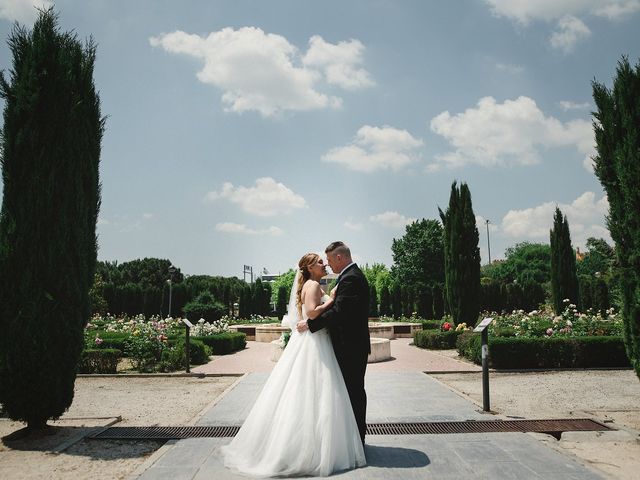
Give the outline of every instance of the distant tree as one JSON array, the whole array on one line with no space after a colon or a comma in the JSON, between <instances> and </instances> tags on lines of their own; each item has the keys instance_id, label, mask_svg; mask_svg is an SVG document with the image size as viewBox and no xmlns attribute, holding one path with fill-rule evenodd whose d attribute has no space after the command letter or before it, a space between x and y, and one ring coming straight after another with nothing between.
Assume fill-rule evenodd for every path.
<instances>
[{"instance_id":1,"label":"distant tree","mask_svg":"<svg viewBox=\"0 0 640 480\"><path fill-rule=\"evenodd\" d=\"M393 317L398 318L402 316L402 298L401 287L398 283L394 283L392 288L391 295L392 307Z\"/></svg>"},{"instance_id":2,"label":"distant tree","mask_svg":"<svg viewBox=\"0 0 640 480\"><path fill-rule=\"evenodd\" d=\"M277 315L279 320L282 320L283 316L287 313L288 301L289 296L287 293L287 287L284 285L280 285L277 289L277 296L276 309Z\"/></svg>"},{"instance_id":3,"label":"distant tree","mask_svg":"<svg viewBox=\"0 0 640 480\"><path fill-rule=\"evenodd\" d=\"M460 187L453 181L449 204L446 212L439 210L444 229L445 295L455 324L465 323L471 326L475 325L478 318L480 303L480 270L479 235L473 210L470 191L466 183L461 183Z\"/></svg>"},{"instance_id":4,"label":"distant tree","mask_svg":"<svg viewBox=\"0 0 640 480\"><path fill-rule=\"evenodd\" d=\"M618 64L612 91L604 85L593 81L593 94L597 109L594 124L597 152L594 158L595 172L606 192L609 204L608 227L615 245L617 278L619 278L623 304L624 337L627 353L636 373L640 378L640 197L637 192L640 181L640 101L640 61L632 69L627 58L623 57Z\"/></svg>"},{"instance_id":5,"label":"distant tree","mask_svg":"<svg viewBox=\"0 0 640 480\"><path fill-rule=\"evenodd\" d=\"M254 309L252 299L253 301L252 290L250 284L245 284L245 286L241 289L240 293L239 302L239 312L238 316L245 319L249 318L252 314Z\"/></svg>"},{"instance_id":6,"label":"distant tree","mask_svg":"<svg viewBox=\"0 0 640 480\"><path fill-rule=\"evenodd\" d=\"M522 284L526 281L534 281L541 284L550 281L551 259L551 249L549 244L522 242L506 249L505 254L505 260L482 266L482 276L504 283L509 283L516 281Z\"/></svg>"},{"instance_id":7,"label":"distant tree","mask_svg":"<svg viewBox=\"0 0 640 480\"><path fill-rule=\"evenodd\" d=\"M551 258L551 274L552 298L556 314L561 314L566 306L563 302L566 299L579 307L578 284L576 268L576 257L575 252L571 244L571 240L569 226L566 216L565 217L557 206L554 216L553 228L550 232Z\"/></svg>"},{"instance_id":8,"label":"distant tree","mask_svg":"<svg viewBox=\"0 0 640 480\"><path fill-rule=\"evenodd\" d=\"M92 315L94 314L105 315L108 309L108 305L104 297L104 283L101 276L95 272L93 284L89 292L90 302L90 310Z\"/></svg>"},{"instance_id":9,"label":"distant tree","mask_svg":"<svg viewBox=\"0 0 640 480\"><path fill-rule=\"evenodd\" d=\"M393 312L391 302L391 295L388 286L384 285L382 288L380 296L380 316L392 316Z\"/></svg>"},{"instance_id":10,"label":"distant tree","mask_svg":"<svg viewBox=\"0 0 640 480\"><path fill-rule=\"evenodd\" d=\"M435 285L432 289L433 303L433 309L434 319L441 319L445 314L445 305L444 292L443 288L439 285Z\"/></svg>"},{"instance_id":11,"label":"distant tree","mask_svg":"<svg viewBox=\"0 0 640 480\"><path fill-rule=\"evenodd\" d=\"M77 366L84 344L83 331L90 315L90 290L94 281L97 251L96 225L100 203L99 164L104 123L93 79L96 48L92 40L82 44L73 33L59 31L57 15L49 9L40 13L31 31L16 24L7 42L14 57L9 80L0 74L0 96L5 100L3 129L0 141L3 188L2 210L0 214L0 389L0 402L11 419L27 422L29 430L45 428L47 420L60 417L72 403Z\"/></svg>"},{"instance_id":12,"label":"distant tree","mask_svg":"<svg viewBox=\"0 0 640 480\"><path fill-rule=\"evenodd\" d=\"M423 219L406 226L405 233L401 238L392 240L392 252L394 264L391 269L391 275L406 288L411 289L405 292L403 301L405 314L413 314L414 304L417 304L418 312L421 316L429 315L432 310L432 300L430 306L426 303L432 296L432 290L434 285L444 285L444 260L443 229L440 221Z\"/></svg>"},{"instance_id":13,"label":"distant tree","mask_svg":"<svg viewBox=\"0 0 640 480\"><path fill-rule=\"evenodd\" d=\"M378 317L379 315L376 287L375 288L375 283L369 283L370 294L369 303L369 317Z\"/></svg>"},{"instance_id":14,"label":"distant tree","mask_svg":"<svg viewBox=\"0 0 640 480\"><path fill-rule=\"evenodd\" d=\"M291 269L284 273L280 275L272 282L272 286L273 296L271 300L272 302L277 303L277 296L280 286L284 286L286 289L286 298L288 299L290 295L291 290L295 276L295 270Z\"/></svg>"}]
</instances>

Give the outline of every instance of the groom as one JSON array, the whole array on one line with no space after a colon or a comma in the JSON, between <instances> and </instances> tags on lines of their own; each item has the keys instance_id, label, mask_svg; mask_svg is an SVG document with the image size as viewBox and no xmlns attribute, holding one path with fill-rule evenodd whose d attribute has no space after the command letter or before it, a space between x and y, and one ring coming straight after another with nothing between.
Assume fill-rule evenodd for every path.
<instances>
[{"instance_id":1,"label":"groom","mask_svg":"<svg viewBox=\"0 0 640 480\"><path fill-rule=\"evenodd\" d=\"M302 321L297 324L297 331L302 332L308 329L312 332L328 327L336 357L344 379L363 445L366 429L366 408L367 400L364 381L368 355L370 351L370 341L368 325L369 299L369 287L365 276L356 264L352 261L350 249L341 241L330 243L325 251L329 265L334 273L338 273L335 301L329 309L313 320Z\"/></svg>"}]
</instances>

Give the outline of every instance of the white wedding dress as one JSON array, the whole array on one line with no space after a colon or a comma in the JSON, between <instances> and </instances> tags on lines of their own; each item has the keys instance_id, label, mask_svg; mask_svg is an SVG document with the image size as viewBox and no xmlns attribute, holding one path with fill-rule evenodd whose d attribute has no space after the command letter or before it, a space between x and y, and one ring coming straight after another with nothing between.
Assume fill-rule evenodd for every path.
<instances>
[{"instance_id":1,"label":"white wedding dress","mask_svg":"<svg viewBox=\"0 0 640 480\"><path fill-rule=\"evenodd\" d=\"M259 477L302 475L327 476L334 472L364 466L366 462L363 448L345 384L327 330L323 329L315 333L307 332L300 334L293 328L289 342L269 377L244 423L231 443L221 448L225 466L238 472ZM307 318L303 306L303 318Z\"/></svg>"}]
</instances>

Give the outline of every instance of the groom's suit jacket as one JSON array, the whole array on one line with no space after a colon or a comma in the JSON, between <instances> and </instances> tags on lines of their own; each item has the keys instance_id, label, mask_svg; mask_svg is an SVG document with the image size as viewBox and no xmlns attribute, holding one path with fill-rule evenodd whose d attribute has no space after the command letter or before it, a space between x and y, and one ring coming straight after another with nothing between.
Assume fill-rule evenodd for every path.
<instances>
[{"instance_id":1,"label":"groom's suit jacket","mask_svg":"<svg viewBox=\"0 0 640 480\"><path fill-rule=\"evenodd\" d=\"M359 357L366 352L370 354L370 340L368 324L369 302L369 286L365 276L355 263L340 275L334 303L329 309L313 320L309 319L307 323L310 331L314 332L323 328L328 327L336 356L339 360L348 358L352 356Z\"/></svg>"}]
</instances>

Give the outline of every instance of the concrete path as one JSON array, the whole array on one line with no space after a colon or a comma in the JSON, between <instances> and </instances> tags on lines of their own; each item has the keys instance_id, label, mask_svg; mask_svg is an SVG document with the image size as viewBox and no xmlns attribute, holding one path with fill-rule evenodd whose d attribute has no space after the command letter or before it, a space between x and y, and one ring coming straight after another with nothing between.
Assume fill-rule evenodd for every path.
<instances>
[{"instance_id":1,"label":"concrete path","mask_svg":"<svg viewBox=\"0 0 640 480\"><path fill-rule=\"evenodd\" d=\"M454 359L438 353L410 345L414 339L408 338L399 338L390 341L392 359L387 361L368 364L367 372L402 372L413 371L422 372L481 371L480 367L471 363ZM256 372L270 372L275 364L271 359L273 346L269 343L255 342L247 342L247 349L228 355L214 357L212 361L207 364L192 369L193 372L212 374L232 374Z\"/></svg>"},{"instance_id":2,"label":"concrete path","mask_svg":"<svg viewBox=\"0 0 640 480\"><path fill-rule=\"evenodd\" d=\"M365 449L368 465L359 469L337 473L333 477L348 479L537 479L588 480L602 478L576 461L543 445L530 435L519 433L492 433L488 434L464 434L367 436ZM468 420L493 418L477 411L477 407L426 375L418 372L386 373L369 371L365 380L369 402L367 417L368 423L421 421ZM170 447L138 478L142 480L170 479L174 480L235 479L247 478L233 474L222 465L217 448L229 442L228 438L215 439L192 439L169 442ZM246 417L268 375L267 373L253 373L246 376L198 421L198 425L239 425Z\"/></svg>"}]
</instances>

